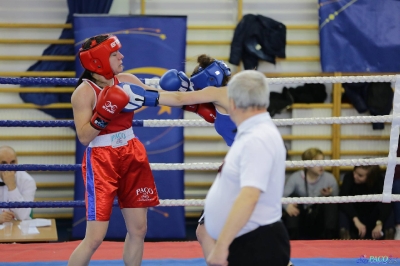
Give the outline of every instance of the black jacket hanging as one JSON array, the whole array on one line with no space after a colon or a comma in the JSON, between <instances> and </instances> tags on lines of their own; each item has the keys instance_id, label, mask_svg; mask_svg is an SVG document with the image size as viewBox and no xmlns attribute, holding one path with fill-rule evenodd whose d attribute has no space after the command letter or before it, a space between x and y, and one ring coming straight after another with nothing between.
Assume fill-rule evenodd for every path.
<instances>
[{"instance_id":1,"label":"black jacket hanging","mask_svg":"<svg viewBox=\"0 0 400 266\"><path fill-rule=\"evenodd\" d=\"M260 15L247 14L242 19L237 26L235 30L233 39L231 43L231 48L229 62L235 65L239 65L241 59L245 69L254 69L258 67L258 60L263 60L275 64L275 57L285 58L286 36L286 26L280 22L274 20L270 18Z\"/></svg>"},{"instance_id":2,"label":"black jacket hanging","mask_svg":"<svg viewBox=\"0 0 400 266\"><path fill-rule=\"evenodd\" d=\"M374 83L343 83L342 86L345 90L343 102L347 99L351 102L354 107L359 113L363 113L369 111L371 115L376 116L389 115L392 109L393 103L392 105L394 94L393 90L391 87L391 83L383 82L378 82ZM373 130L379 130L384 129L384 123L373 123Z\"/></svg>"}]
</instances>

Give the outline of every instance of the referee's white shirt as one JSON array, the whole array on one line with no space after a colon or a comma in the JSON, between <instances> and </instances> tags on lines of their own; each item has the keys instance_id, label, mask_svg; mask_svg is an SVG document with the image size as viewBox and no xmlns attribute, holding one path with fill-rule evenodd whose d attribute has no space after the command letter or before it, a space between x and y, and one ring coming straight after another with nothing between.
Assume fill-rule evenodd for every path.
<instances>
[{"instance_id":1,"label":"referee's white shirt","mask_svg":"<svg viewBox=\"0 0 400 266\"><path fill-rule=\"evenodd\" d=\"M252 231L261 226L276 222L281 219L282 211L281 199L283 195L285 176L285 170L286 150L280 133L270 117L269 113L264 113L252 117L242 122L238 129L234 142L226 156L221 171L216 178L206 197L205 204L205 225L207 231L213 239L217 239L225 223L229 213L242 187L253 187L258 188L261 192L259 200L248 222L239 232L236 237Z\"/></svg>"}]
</instances>

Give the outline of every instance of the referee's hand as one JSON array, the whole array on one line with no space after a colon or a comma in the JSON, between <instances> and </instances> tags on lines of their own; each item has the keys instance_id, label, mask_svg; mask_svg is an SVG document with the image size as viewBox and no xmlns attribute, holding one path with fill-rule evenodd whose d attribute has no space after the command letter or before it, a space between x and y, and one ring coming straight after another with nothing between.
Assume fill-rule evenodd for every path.
<instances>
[{"instance_id":1,"label":"referee's hand","mask_svg":"<svg viewBox=\"0 0 400 266\"><path fill-rule=\"evenodd\" d=\"M218 246L215 246L211 252L207 259L207 265L210 266L227 266L228 264L228 263L227 259L229 254L229 250L227 249L219 249Z\"/></svg>"}]
</instances>

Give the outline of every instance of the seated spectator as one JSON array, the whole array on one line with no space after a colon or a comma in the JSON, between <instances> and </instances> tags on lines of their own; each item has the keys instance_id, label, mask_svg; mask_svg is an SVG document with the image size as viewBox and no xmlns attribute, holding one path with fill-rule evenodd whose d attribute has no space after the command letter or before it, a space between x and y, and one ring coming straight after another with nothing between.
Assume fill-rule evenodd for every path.
<instances>
[{"instance_id":1,"label":"seated spectator","mask_svg":"<svg viewBox=\"0 0 400 266\"><path fill-rule=\"evenodd\" d=\"M340 204L339 218L340 236L341 239L394 239L394 217L391 203L373 202L357 202L355 203L344 203ZM353 172L346 173L343 178L343 182L340 188L340 196L350 196L374 194L383 194L384 178L378 165L371 166L355 166Z\"/></svg>"},{"instance_id":2,"label":"seated spectator","mask_svg":"<svg viewBox=\"0 0 400 266\"><path fill-rule=\"evenodd\" d=\"M284 210L283 219L288 230L290 239L294 240L299 239L331 239L337 237L337 229L338 209L337 204L288 204L283 206ZM332 174L325 172L322 166L317 166L313 167L307 167L303 170L296 171L289 177L285 185L284 192L284 197L308 197L337 196L339 193L338 184L335 178ZM316 148L311 148L302 153L302 160L323 160L324 156L323 152Z\"/></svg>"},{"instance_id":3,"label":"seated spectator","mask_svg":"<svg viewBox=\"0 0 400 266\"><path fill-rule=\"evenodd\" d=\"M35 195L36 189L36 185L35 181L27 172L23 171L0 171L0 201L6 202L29 201L33 201ZM4 209L0 211L0 223L8 222L15 219L22 220L31 219L30 215L31 213L31 208L15 208L13 209ZM17 164L17 157L16 153L14 149L8 146L0 146L0 164Z\"/></svg>"}]
</instances>

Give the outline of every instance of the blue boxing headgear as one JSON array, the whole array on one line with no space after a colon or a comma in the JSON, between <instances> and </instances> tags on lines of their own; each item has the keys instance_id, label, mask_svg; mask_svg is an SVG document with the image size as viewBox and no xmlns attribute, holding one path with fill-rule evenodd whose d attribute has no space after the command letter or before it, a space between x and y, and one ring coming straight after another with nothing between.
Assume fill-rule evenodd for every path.
<instances>
[{"instance_id":1,"label":"blue boxing headgear","mask_svg":"<svg viewBox=\"0 0 400 266\"><path fill-rule=\"evenodd\" d=\"M193 84L193 88L196 90L199 90L209 86L221 87L224 77L229 77L231 74L230 68L222 61L216 60L214 62L205 68L199 68L199 71L191 76L190 80Z\"/></svg>"}]
</instances>

